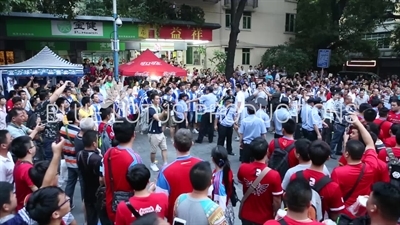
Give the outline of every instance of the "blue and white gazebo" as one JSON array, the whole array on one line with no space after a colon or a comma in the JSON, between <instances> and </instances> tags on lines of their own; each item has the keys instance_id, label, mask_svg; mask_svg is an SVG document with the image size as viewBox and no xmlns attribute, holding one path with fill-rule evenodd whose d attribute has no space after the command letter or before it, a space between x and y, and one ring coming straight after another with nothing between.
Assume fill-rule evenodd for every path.
<instances>
[{"instance_id":1,"label":"blue and white gazebo","mask_svg":"<svg viewBox=\"0 0 400 225\"><path fill-rule=\"evenodd\" d=\"M83 66L78 64L73 64L62 58L45 46L40 52L31 58L23 62L9 65L0 65L0 75L17 78L19 77L40 76L46 77L67 76L71 76L80 77L84 75L83 70Z\"/></svg>"}]
</instances>

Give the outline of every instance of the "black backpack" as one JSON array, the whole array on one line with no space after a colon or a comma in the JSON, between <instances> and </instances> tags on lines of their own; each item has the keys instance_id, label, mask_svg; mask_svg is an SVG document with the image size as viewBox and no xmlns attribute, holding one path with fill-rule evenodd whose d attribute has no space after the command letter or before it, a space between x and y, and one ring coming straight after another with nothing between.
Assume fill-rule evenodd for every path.
<instances>
[{"instance_id":1,"label":"black backpack","mask_svg":"<svg viewBox=\"0 0 400 225\"><path fill-rule=\"evenodd\" d=\"M284 149L281 149L279 143L279 139L277 138L275 139L274 140L274 144L275 148L268 163L268 167L277 171L278 171L282 179L283 179L287 171L290 167L289 168L288 156L291 151L295 148L295 146L294 142L288 146Z\"/></svg>"},{"instance_id":2,"label":"black backpack","mask_svg":"<svg viewBox=\"0 0 400 225\"><path fill-rule=\"evenodd\" d=\"M386 148L387 155L389 159L388 165L389 169L390 183L394 185L399 188L400 188L400 161L394 154L392 149L390 148Z\"/></svg>"}]
</instances>

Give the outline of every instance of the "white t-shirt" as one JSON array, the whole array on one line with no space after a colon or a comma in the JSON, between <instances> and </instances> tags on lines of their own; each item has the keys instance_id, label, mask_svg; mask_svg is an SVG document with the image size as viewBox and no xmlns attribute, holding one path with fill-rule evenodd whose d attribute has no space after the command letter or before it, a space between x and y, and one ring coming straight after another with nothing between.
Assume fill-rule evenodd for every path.
<instances>
[{"instance_id":1,"label":"white t-shirt","mask_svg":"<svg viewBox=\"0 0 400 225\"><path fill-rule=\"evenodd\" d=\"M290 179L292 176L294 174L299 171L303 171L311 167L311 162L308 164L300 164L293 167L288 170L285 175L282 181L282 188L285 190L290 181ZM324 164L324 174L330 176L330 173L326 166Z\"/></svg>"},{"instance_id":2,"label":"white t-shirt","mask_svg":"<svg viewBox=\"0 0 400 225\"><path fill-rule=\"evenodd\" d=\"M245 102L245 97L243 91L239 91L238 93L237 91L235 102L235 107L238 108L238 113L241 113L244 108ZM241 103L240 106L240 108L238 107L239 103Z\"/></svg>"},{"instance_id":3,"label":"white t-shirt","mask_svg":"<svg viewBox=\"0 0 400 225\"><path fill-rule=\"evenodd\" d=\"M13 174L14 164L12 156L10 152L8 152L7 155L7 157L4 157L0 155L0 181L4 181L9 183L13 183Z\"/></svg>"}]
</instances>

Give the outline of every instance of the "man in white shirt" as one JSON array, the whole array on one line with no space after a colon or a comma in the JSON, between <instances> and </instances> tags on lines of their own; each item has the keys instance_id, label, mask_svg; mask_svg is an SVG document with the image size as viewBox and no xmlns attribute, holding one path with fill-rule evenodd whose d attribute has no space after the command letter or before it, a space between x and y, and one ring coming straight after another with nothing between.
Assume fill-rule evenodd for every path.
<instances>
[{"instance_id":1,"label":"man in white shirt","mask_svg":"<svg viewBox=\"0 0 400 225\"><path fill-rule=\"evenodd\" d=\"M340 99L340 94L338 93L332 93L332 98L330 99L325 103L324 102L323 112L322 110L323 121L329 126L323 128L322 137L322 138L325 142L330 143L332 138L333 125L334 117L335 106L338 99Z\"/></svg>"},{"instance_id":2,"label":"man in white shirt","mask_svg":"<svg viewBox=\"0 0 400 225\"><path fill-rule=\"evenodd\" d=\"M237 83L235 88L236 94L235 103L235 107L237 111L237 119L236 117L234 128L238 136L237 136L235 140L238 141L239 141L238 127L239 128L241 124L241 122L243 110L245 107L245 94L242 90L242 88L241 84Z\"/></svg>"},{"instance_id":3,"label":"man in white shirt","mask_svg":"<svg viewBox=\"0 0 400 225\"><path fill-rule=\"evenodd\" d=\"M13 176L14 162L11 153L8 151L9 145L11 142L11 137L10 133L6 130L0 130L0 181L6 181L4 182L14 183Z\"/></svg>"},{"instance_id":4,"label":"man in white shirt","mask_svg":"<svg viewBox=\"0 0 400 225\"><path fill-rule=\"evenodd\" d=\"M360 105L363 103L368 103L369 99L369 96L365 94L365 91L364 90L360 90L359 94L356 96L355 101L354 103L359 106Z\"/></svg>"}]
</instances>

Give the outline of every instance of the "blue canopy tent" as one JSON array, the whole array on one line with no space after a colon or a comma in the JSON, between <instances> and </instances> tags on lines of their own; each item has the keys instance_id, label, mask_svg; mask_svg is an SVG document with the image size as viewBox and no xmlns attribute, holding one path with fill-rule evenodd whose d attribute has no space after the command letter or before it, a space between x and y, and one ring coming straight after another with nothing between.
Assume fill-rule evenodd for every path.
<instances>
[{"instance_id":1,"label":"blue canopy tent","mask_svg":"<svg viewBox=\"0 0 400 225\"><path fill-rule=\"evenodd\" d=\"M16 79L23 78L27 78L32 76L37 77L48 77L56 79L56 77L71 77L76 79L69 79L72 80L78 80L75 78L84 76L83 66L78 64L73 64L62 58L45 46L41 51L31 58L23 62L9 65L0 65L0 73L2 76L2 80L4 85L4 89L7 89L8 79L7 77L12 77Z\"/></svg>"}]
</instances>

